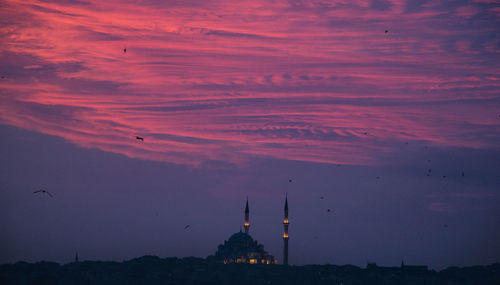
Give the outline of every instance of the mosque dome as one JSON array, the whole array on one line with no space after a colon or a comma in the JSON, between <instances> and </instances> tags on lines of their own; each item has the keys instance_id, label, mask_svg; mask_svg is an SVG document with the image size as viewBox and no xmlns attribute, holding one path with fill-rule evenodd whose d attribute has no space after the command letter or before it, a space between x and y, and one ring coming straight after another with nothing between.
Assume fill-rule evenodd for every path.
<instances>
[{"instance_id":1,"label":"mosque dome","mask_svg":"<svg viewBox=\"0 0 500 285\"><path fill-rule=\"evenodd\" d=\"M211 256L212 259L225 263L245 263L268 264L276 264L278 260L264 250L264 246L253 239L250 235L240 231L230 236L228 240L224 241L224 243L218 246L218 249L214 256Z\"/></svg>"},{"instance_id":2,"label":"mosque dome","mask_svg":"<svg viewBox=\"0 0 500 285\"><path fill-rule=\"evenodd\" d=\"M229 243L249 242L253 242L253 238L250 235L240 231L232 235L228 240Z\"/></svg>"}]
</instances>

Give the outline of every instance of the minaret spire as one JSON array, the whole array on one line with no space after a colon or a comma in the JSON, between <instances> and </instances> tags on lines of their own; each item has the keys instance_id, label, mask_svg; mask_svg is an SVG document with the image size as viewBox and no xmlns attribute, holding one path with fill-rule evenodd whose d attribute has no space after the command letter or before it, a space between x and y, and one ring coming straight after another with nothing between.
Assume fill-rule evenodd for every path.
<instances>
[{"instance_id":1,"label":"minaret spire","mask_svg":"<svg viewBox=\"0 0 500 285\"><path fill-rule=\"evenodd\" d=\"M284 222L283 220L284 227L284 231L283 238L284 244L283 263L284 265L288 265L288 242L289 238L288 233L288 228L289 224L288 217L288 208L287 195L286 193L284 212Z\"/></svg>"},{"instance_id":2,"label":"minaret spire","mask_svg":"<svg viewBox=\"0 0 500 285\"><path fill-rule=\"evenodd\" d=\"M245 233L248 234L249 234L249 230L250 226L249 221L249 212L248 199L248 195L247 197L245 211L245 221L244 225Z\"/></svg>"}]
</instances>

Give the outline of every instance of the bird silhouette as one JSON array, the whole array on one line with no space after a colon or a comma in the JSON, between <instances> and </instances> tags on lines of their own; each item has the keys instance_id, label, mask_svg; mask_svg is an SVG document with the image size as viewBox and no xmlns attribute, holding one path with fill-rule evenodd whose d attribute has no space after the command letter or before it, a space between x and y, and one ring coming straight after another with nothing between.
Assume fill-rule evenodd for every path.
<instances>
[{"instance_id":1,"label":"bird silhouette","mask_svg":"<svg viewBox=\"0 0 500 285\"><path fill-rule=\"evenodd\" d=\"M187 229L190 228L190 225L186 225L184 228L185 231Z\"/></svg>"},{"instance_id":2,"label":"bird silhouette","mask_svg":"<svg viewBox=\"0 0 500 285\"><path fill-rule=\"evenodd\" d=\"M136 139L139 140L144 141L144 138L137 136L136 135Z\"/></svg>"},{"instance_id":3,"label":"bird silhouette","mask_svg":"<svg viewBox=\"0 0 500 285\"><path fill-rule=\"evenodd\" d=\"M123 51L124 51L125 54L127 51L127 49L125 47Z\"/></svg>"},{"instance_id":4,"label":"bird silhouette","mask_svg":"<svg viewBox=\"0 0 500 285\"><path fill-rule=\"evenodd\" d=\"M385 34L386 34L390 31L387 30L385 30Z\"/></svg>"},{"instance_id":5,"label":"bird silhouette","mask_svg":"<svg viewBox=\"0 0 500 285\"><path fill-rule=\"evenodd\" d=\"M448 228L448 224L446 224L442 225L446 228Z\"/></svg>"},{"instance_id":6,"label":"bird silhouette","mask_svg":"<svg viewBox=\"0 0 500 285\"><path fill-rule=\"evenodd\" d=\"M369 133L365 132L364 131L364 135L367 135Z\"/></svg>"},{"instance_id":7,"label":"bird silhouette","mask_svg":"<svg viewBox=\"0 0 500 285\"><path fill-rule=\"evenodd\" d=\"M407 145L410 143L406 142L404 143Z\"/></svg>"},{"instance_id":8,"label":"bird silhouette","mask_svg":"<svg viewBox=\"0 0 500 285\"><path fill-rule=\"evenodd\" d=\"M379 175L378 177L377 175L376 179L380 179Z\"/></svg>"},{"instance_id":9,"label":"bird silhouette","mask_svg":"<svg viewBox=\"0 0 500 285\"><path fill-rule=\"evenodd\" d=\"M49 191L42 189L41 190L37 190L32 193L34 194L39 193L43 193L48 194L52 199L53 197L53 196Z\"/></svg>"},{"instance_id":10,"label":"bird silhouette","mask_svg":"<svg viewBox=\"0 0 500 285\"><path fill-rule=\"evenodd\" d=\"M331 209L327 209L327 212L331 212Z\"/></svg>"},{"instance_id":11,"label":"bird silhouette","mask_svg":"<svg viewBox=\"0 0 500 285\"><path fill-rule=\"evenodd\" d=\"M321 195L320 199L324 199L323 195L322 197Z\"/></svg>"},{"instance_id":12,"label":"bird silhouette","mask_svg":"<svg viewBox=\"0 0 500 285\"><path fill-rule=\"evenodd\" d=\"M446 178L446 175L443 175L442 178Z\"/></svg>"},{"instance_id":13,"label":"bird silhouette","mask_svg":"<svg viewBox=\"0 0 500 285\"><path fill-rule=\"evenodd\" d=\"M461 172L461 173L462 178L463 177L465 176L464 171Z\"/></svg>"},{"instance_id":14,"label":"bird silhouette","mask_svg":"<svg viewBox=\"0 0 500 285\"><path fill-rule=\"evenodd\" d=\"M292 182L292 179L289 179L289 182Z\"/></svg>"}]
</instances>

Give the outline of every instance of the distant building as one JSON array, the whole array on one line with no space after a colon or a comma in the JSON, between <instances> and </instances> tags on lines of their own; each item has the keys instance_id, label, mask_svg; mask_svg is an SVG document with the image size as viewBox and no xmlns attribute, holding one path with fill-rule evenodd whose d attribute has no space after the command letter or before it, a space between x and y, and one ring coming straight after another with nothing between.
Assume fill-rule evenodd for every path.
<instances>
[{"instance_id":1,"label":"distant building","mask_svg":"<svg viewBox=\"0 0 500 285\"><path fill-rule=\"evenodd\" d=\"M395 271L393 272L399 271L407 273L411 273L426 272L428 271L428 266L422 265L405 265L403 260L400 267L395 266L393 267L378 266L376 263L372 262L373 263L368 263L366 267L367 270L390 271Z\"/></svg>"},{"instance_id":2,"label":"distant building","mask_svg":"<svg viewBox=\"0 0 500 285\"><path fill-rule=\"evenodd\" d=\"M215 255L209 256L208 259L211 260L221 262L225 264L230 263L268 264L277 264L279 260L266 252L263 245L259 243L250 236L249 231L250 225L249 216L248 197L247 199L245 210L245 217L244 228L245 232L240 231L234 234L222 244L219 245Z\"/></svg>"}]
</instances>

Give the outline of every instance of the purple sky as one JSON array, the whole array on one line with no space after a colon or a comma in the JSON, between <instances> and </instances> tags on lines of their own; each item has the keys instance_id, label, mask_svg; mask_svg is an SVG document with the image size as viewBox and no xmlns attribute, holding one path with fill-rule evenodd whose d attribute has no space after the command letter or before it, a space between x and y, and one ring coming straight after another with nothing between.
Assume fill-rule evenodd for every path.
<instances>
[{"instance_id":1,"label":"purple sky","mask_svg":"<svg viewBox=\"0 0 500 285\"><path fill-rule=\"evenodd\" d=\"M77 249L83 259L125 259L147 254L163 256L207 256L242 225L245 196L250 198L251 234L281 261L283 198L288 191L290 207L290 260L291 264L324 263L365 265L368 260L392 266L402 261L439 268L451 265L485 264L500 261L500 7L499 1L463 1L225 1L7 1L0 3L0 128L4 138L0 145L0 253L0 263L39 260L70 261ZM31 194L42 187L52 192L55 198ZM143 143L134 139L137 135L145 138Z\"/></svg>"}]
</instances>

